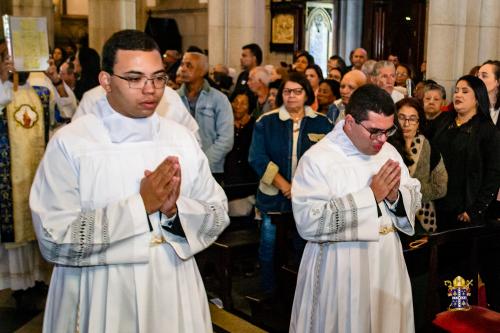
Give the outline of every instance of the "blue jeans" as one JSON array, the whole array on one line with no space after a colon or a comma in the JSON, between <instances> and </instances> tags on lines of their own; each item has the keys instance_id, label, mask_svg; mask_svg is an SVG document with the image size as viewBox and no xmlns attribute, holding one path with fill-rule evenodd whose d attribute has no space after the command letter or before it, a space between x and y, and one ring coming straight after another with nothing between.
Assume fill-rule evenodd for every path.
<instances>
[{"instance_id":1,"label":"blue jeans","mask_svg":"<svg viewBox=\"0 0 500 333\"><path fill-rule=\"evenodd\" d=\"M276 232L276 226L271 223L271 219L269 215L262 213L262 220L260 233L259 258L261 269L261 286L264 292L273 292L275 288L275 269L274 264Z\"/></svg>"}]
</instances>

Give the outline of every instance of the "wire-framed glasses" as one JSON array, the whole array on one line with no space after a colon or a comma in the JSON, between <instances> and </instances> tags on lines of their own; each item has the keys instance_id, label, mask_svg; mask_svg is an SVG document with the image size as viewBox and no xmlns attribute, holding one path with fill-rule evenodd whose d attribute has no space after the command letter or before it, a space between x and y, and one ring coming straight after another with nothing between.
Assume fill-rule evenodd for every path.
<instances>
[{"instance_id":1,"label":"wire-framed glasses","mask_svg":"<svg viewBox=\"0 0 500 333\"><path fill-rule=\"evenodd\" d=\"M418 124L419 120L420 119L416 116L411 116L407 117L404 115L403 114L399 114L397 118L400 123L400 124L404 124L407 122L412 125L414 125Z\"/></svg>"},{"instance_id":2,"label":"wire-framed glasses","mask_svg":"<svg viewBox=\"0 0 500 333\"><path fill-rule=\"evenodd\" d=\"M288 88L284 88L283 91L283 95L288 96L292 94L292 93L296 96L297 96L301 95L304 90L303 88L294 88L296 89Z\"/></svg>"},{"instance_id":3,"label":"wire-framed glasses","mask_svg":"<svg viewBox=\"0 0 500 333\"><path fill-rule=\"evenodd\" d=\"M167 76L164 74L154 76L150 78L143 76L122 76L115 74L111 74L117 77L128 82L129 88L134 89L143 89L146 85L148 81L152 82L155 89L163 89L167 82Z\"/></svg>"}]
</instances>

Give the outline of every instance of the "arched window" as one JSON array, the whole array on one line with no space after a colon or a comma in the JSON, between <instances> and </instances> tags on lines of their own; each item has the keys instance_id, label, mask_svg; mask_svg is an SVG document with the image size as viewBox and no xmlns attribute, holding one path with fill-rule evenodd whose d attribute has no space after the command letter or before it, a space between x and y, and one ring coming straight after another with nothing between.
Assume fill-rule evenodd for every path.
<instances>
[{"instance_id":1,"label":"arched window","mask_svg":"<svg viewBox=\"0 0 500 333\"><path fill-rule=\"evenodd\" d=\"M333 4L309 4L308 2L307 7L306 30L306 49L310 54L314 56L315 61L321 68L324 74L327 73L327 63L328 59L333 53Z\"/></svg>"}]
</instances>

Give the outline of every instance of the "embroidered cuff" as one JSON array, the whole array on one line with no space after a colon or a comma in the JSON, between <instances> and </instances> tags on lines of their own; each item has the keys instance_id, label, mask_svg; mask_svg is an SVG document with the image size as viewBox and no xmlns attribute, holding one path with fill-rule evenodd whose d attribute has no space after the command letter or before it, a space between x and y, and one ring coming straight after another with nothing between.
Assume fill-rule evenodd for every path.
<instances>
[{"instance_id":1,"label":"embroidered cuff","mask_svg":"<svg viewBox=\"0 0 500 333\"><path fill-rule=\"evenodd\" d=\"M262 177L261 176L261 181L267 185L271 185L275 177L278 173L279 172L279 168L274 162L270 161Z\"/></svg>"}]
</instances>

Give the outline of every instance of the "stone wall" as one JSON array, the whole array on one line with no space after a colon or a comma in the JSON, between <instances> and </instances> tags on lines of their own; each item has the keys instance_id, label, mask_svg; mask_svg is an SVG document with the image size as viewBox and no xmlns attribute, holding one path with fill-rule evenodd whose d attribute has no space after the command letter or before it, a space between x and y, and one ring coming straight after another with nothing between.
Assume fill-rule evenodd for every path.
<instances>
[{"instance_id":1,"label":"stone wall","mask_svg":"<svg viewBox=\"0 0 500 333\"><path fill-rule=\"evenodd\" d=\"M426 51L427 59L427 78L435 80L446 87L449 94L453 91L456 80L463 75L468 73L471 68L489 59L500 59L500 1L496 0L432 0L429 2L427 45Z\"/></svg>"}]
</instances>

